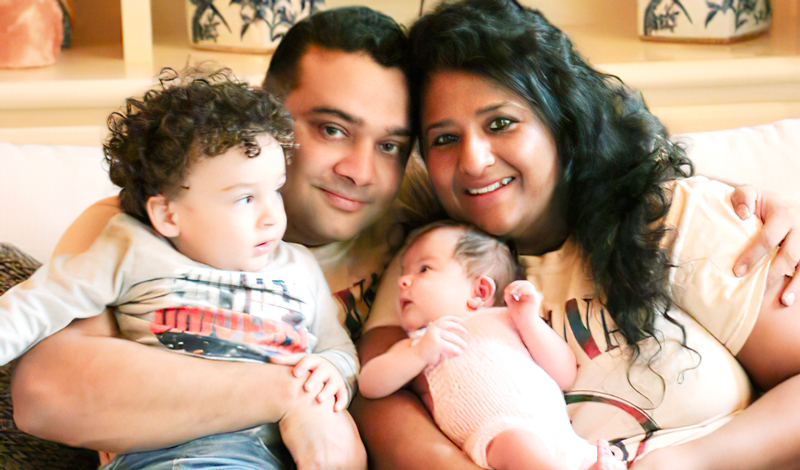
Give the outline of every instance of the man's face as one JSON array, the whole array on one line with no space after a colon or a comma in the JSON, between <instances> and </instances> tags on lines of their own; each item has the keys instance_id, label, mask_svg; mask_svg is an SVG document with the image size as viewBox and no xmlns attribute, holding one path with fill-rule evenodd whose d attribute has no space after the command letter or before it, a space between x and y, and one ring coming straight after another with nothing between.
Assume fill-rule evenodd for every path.
<instances>
[{"instance_id":1,"label":"man's face","mask_svg":"<svg viewBox=\"0 0 800 470\"><path fill-rule=\"evenodd\" d=\"M288 223L285 240L313 246L350 239L375 222L389 207L399 187L410 145L410 133L408 119L408 93L405 78L399 69L382 67L366 54L329 50L312 45L300 60L298 85L286 96L285 106L294 118L294 134L298 146L287 169L287 180L282 192L285 198Z\"/></svg>"}]
</instances>

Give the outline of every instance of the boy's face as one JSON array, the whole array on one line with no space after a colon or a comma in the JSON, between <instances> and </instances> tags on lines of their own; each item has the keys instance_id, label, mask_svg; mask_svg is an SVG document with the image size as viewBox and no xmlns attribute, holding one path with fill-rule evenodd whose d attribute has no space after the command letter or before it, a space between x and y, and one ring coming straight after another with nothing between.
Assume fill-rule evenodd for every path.
<instances>
[{"instance_id":1,"label":"boy's face","mask_svg":"<svg viewBox=\"0 0 800 470\"><path fill-rule=\"evenodd\" d=\"M289 221L286 240L313 246L351 239L378 219L389 207L399 187L410 143L408 116L408 93L405 78L399 69L382 67L366 54L328 50L312 45L300 60L298 85L287 94L285 106L294 118L294 133L297 144L282 192L288 202L286 209Z\"/></svg>"},{"instance_id":2,"label":"boy's face","mask_svg":"<svg viewBox=\"0 0 800 470\"><path fill-rule=\"evenodd\" d=\"M398 305L400 325L405 331L414 331L445 315L459 315L467 309L467 302L473 293L473 281L469 279L460 262L453 257L456 244L463 233L463 229L452 227L434 229L415 241L407 250L402 258L401 275L399 282L400 296Z\"/></svg>"},{"instance_id":3,"label":"boy's face","mask_svg":"<svg viewBox=\"0 0 800 470\"><path fill-rule=\"evenodd\" d=\"M286 177L284 152L278 143L266 133L256 137L261 149L259 156L248 158L239 145L219 155L209 158L203 158L190 166L188 176L182 185L189 189L180 189L178 195L169 202L180 234L171 239L180 252L194 260L219 269L242 271L258 271L268 264L286 228L286 217L279 189L283 186Z\"/></svg>"}]
</instances>

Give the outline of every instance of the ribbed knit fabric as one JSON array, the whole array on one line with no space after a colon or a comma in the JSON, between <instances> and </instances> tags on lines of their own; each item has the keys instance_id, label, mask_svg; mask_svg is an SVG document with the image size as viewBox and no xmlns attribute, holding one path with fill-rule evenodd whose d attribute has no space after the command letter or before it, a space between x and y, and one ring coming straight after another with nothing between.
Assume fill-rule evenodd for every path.
<instances>
[{"instance_id":1,"label":"ribbed knit fabric","mask_svg":"<svg viewBox=\"0 0 800 470\"><path fill-rule=\"evenodd\" d=\"M565 465L565 469L587 469L596 459L596 448L575 434L571 426L562 392L552 378L534 362L524 345L505 310L493 309L485 313L478 313L466 319L465 324L471 335L469 346L462 356L444 360L425 372L434 406L433 414L437 425L477 463L485 468L490 468L486 460L486 447L497 434L507 429L521 428L535 433Z\"/></svg>"}]
</instances>

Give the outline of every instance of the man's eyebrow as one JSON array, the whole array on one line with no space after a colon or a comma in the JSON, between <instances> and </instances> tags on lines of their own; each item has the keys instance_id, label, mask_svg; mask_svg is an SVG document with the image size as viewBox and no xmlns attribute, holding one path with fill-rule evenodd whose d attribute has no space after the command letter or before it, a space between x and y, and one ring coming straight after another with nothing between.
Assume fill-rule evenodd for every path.
<instances>
[{"instance_id":1,"label":"man's eyebrow","mask_svg":"<svg viewBox=\"0 0 800 470\"><path fill-rule=\"evenodd\" d=\"M327 107L321 106L323 107L315 107L310 110L310 114L329 114L337 116L349 122L359 125L363 124L363 120L341 110L336 108Z\"/></svg>"},{"instance_id":2,"label":"man's eyebrow","mask_svg":"<svg viewBox=\"0 0 800 470\"><path fill-rule=\"evenodd\" d=\"M412 134L410 128L406 127L393 127L387 129L387 134L390 135L398 136L403 137L411 137Z\"/></svg>"}]
</instances>

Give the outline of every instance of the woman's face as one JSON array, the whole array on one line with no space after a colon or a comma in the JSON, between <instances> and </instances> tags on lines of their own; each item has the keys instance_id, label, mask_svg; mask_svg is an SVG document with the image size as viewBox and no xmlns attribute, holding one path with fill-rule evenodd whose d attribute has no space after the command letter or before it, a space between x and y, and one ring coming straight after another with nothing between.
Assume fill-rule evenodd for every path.
<instances>
[{"instance_id":1,"label":"woman's face","mask_svg":"<svg viewBox=\"0 0 800 470\"><path fill-rule=\"evenodd\" d=\"M565 214L556 195L560 166L553 136L528 105L516 95L477 75L463 72L439 72L433 76L423 100L421 141L426 155L426 162L436 194L451 217L469 222L494 235L511 237L525 255L557 248L565 238Z\"/></svg>"}]
</instances>

